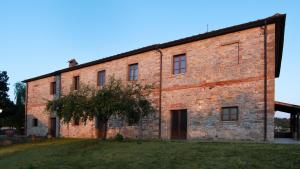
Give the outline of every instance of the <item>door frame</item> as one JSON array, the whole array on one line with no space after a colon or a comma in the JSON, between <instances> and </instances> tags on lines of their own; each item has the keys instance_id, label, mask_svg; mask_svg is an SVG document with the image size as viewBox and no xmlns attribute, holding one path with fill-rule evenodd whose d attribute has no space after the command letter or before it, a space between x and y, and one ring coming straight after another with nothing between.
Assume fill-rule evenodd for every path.
<instances>
[{"instance_id":1,"label":"door frame","mask_svg":"<svg viewBox=\"0 0 300 169\"><path fill-rule=\"evenodd\" d=\"M49 133L51 137L56 137L57 135L57 118L55 117L50 117L50 122ZM54 124L54 126L52 125ZM54 123L53 122L54 120Z\"/></svg>"},{"instance_id":2,"label":"door frame","mask_svg":"<svg viewBox=\"0 0 300 169\"><path fill-rule=\"evenodd\" d=\"M172 110L170 111L171 115L170 128L170 139L173 140L185 140L187 139L188 123L188 116L187 109L175 109L177 110ZM177 137L175 136L173 136L173 117L174 119L173 114L175 112L177 112L178 116L177 127L178 128L177 130L178 134L177 132ZM181 128L182 126L182 122L184 122L185 120L185 131ZM183 115L181 114L184 114L185 112L185 118L187 119L183 120L182 119ZM181 131L186 132L182 135Z\"/></svg>"},{"instance_id":3,"label":"door frame","mask_svg":"<svg viewBox=\"0 0 300 169\"><path fill-rule=\"evenodd\" d=\"M106 136L105 130L107 130L104 128L108 126L105 126L105 122L104 124L103 121L96 116L95 119L95 130L96 138L104 139Z\"/></svg>"}]
</instances>

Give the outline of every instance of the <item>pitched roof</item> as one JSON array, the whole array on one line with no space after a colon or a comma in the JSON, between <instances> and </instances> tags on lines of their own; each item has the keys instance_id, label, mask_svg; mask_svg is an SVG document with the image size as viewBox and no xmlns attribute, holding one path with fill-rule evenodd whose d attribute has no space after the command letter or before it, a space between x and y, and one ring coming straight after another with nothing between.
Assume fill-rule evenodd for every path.
<instances>
[{"instance_id":1,"label":"pitched roof","mask_svg":"<svg viewBox=\"0 0 300 169\"><path fill-rule=\"evenodd\" d=\"M28 82L48 77L57 75L61 73L67 72L78 69L98 64L118 59L141 53L147 52L153 50L166 48L179 45L196 41L209 38L226 34L244 30L260 26L267 24L271 24L275 23L275 77L279 77L282 57L284 38L284 34L286 14L275 14L273 16L258 20L246 23L225 28L217 30L184 38L164 43L152 45L133 50L104 58L89 62L77 65L77 66L67 68L59 70L46 74L32 78L24 80L23 82Z\"/></svg>"},{"instance_id":2,"label":"pitched roof","mask_svg":"<svg viewBox=\"0 0 300 169\"><path fill-rule=\"evenodd\" d=\"M275 111L279 111L289 113L300 113L300 105L296 105L282 102L277 101L276 100L274 104L275 108Z\"/></svg>"}]
</instances>

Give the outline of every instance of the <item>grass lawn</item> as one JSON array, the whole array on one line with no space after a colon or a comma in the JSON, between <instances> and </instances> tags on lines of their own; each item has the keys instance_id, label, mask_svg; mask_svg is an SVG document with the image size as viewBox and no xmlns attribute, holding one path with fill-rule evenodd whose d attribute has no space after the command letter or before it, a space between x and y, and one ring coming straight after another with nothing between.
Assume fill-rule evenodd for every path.
<instances>
[{"instance_id":1,"label":"grass lawn","mask_svg":"<svg viewBox=\"0 0 300 169\"><path fill-rule=\"evenodd\" d=\"M5 147L0 147L0 168L7 169L13 168L36 169L54 169L58 168L65 169L109 168L126 169L142 169L177 168L182 169L205 168L217 169L219 168L230 169L257 168L271 169L278 168L282 169L289 168L300 168L300 145L259 144L257 143L234 143L206 142L172 142L146 141L138 143L135 141L126 141L122 142L75 139L57 139L55 140L49 140L33 144L31 143L18 144Z\"/></svg>"}]
</instances>

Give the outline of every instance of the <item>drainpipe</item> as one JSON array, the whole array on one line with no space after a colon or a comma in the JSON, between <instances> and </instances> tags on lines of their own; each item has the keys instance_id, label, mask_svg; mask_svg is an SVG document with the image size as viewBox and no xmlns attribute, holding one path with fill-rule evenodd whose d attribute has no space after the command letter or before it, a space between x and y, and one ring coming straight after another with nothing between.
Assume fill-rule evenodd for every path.
<instances>
[{"instance_id":1,"label":"drainpipe","mask_svg":"<svg viewBox=\"0 0 300 169\"><path fill-rule=\"evenodd\" d=\"M162 111L161 113L162 109L162 100L161 102L162 98L161 100L162 96L162 58L163 54L161 50L158 48L157 47L156 51L159 52L160 56L160 76L159 91L159 139L161 139L161 117Z\"/></svg>"},{"instance_id":2,"label":"drainpipe","mask_svg":"<svg viewBox=\"0 0 300 169\"><path fill-rule=\"evenodd\" d=\"M264 141L267 141L267 20L265 20L264 31Z\"/></svg>"},{"instance_id":3,"label":"drainpipe","mask_svg":"<svg viewBox=\"0 0 300 169\"><path fill-rule=\"evenodd\" d=\"M57 85L56 88L57 91L56 92L57 98L60 98L62 93L61 92L61 85L62 87L61 82L61 74L60 74L55 77L56 85ZM56 115L58 114L55 114L56 120L56 137L60 137L60 118ZM58 82L59 84L56 83Z\"/></svg>"},{"instance_id":4,"label":"drainpipe","mask_svg":"<svg viewBox=\"0 0 300 169\"><path fill-rule=\"evenodd\" d=\"M24 121L25 119L24 124L24 135L27 136L27 111L28 97L28 83L26 83L26 89L25 87L26 92L25 97L25 116Z\"/></svg>"}]
</instances>

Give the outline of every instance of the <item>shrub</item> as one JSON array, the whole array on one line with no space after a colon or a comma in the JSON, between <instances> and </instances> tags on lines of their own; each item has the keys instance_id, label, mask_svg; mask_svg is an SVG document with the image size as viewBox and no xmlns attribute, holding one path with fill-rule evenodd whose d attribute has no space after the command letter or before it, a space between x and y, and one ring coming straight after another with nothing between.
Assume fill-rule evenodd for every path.
<instances>
[{"instance_id":1,"label":"shrub","mask_svg":"<svg viewBox=\"0 0 300 169\"><path fill-rule=\"evenodd\" d=\"M114 140L117 141L123 141L124 139L123 135L119 133L115 135Z\"/></svg>"}]
</instances>

